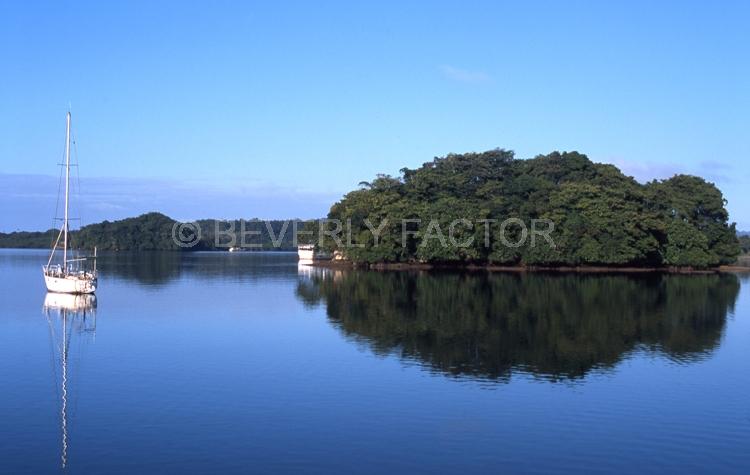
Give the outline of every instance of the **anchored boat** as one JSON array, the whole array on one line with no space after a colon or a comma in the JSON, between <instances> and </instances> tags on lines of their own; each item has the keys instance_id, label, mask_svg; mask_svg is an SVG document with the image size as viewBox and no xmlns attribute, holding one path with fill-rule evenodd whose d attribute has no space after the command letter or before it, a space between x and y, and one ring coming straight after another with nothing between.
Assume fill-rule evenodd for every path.
<instances>
[{"instance_id":1,"label":"anchored boat","mask_svg":"<svg viewBox=\"0 0 750 475\"><path fill-rule=\"evenodd\" d=\"M65 173L65 193L63 222L59 233L53 246L47 263L42 269L47 290L51 292L74 294L93 294L96 290L97 283L96 260L96 248L94 252L94 265L93 270L82 270L82 263L86 258L69 258L68 254L69 220L70 173L71 135L71 115L68 111L66 118ZM60 248L62 253L62 262L53 264L56 253Z\"/></svg>"},{"instance_id":2,"label":"anchored boat","mask_svg":"<svg viewBox=\"0 0 750 475\"><path fill-rule=\"evenodd\" d=\"M298 254L299 264L308 265L314 263L314 261L331 260L331 255L324 251L319 250L314 244L299 244L298 247Z\"/></svg>"},{"instance_id":3,"label":"anchored boat","mask_svg":"<svg viewBox=\"0 0 750 475\"><path fill-rule=\"evenodd\" d=\"M313 262L315 254L315 246L311 244L299 244L298 247L298 254L299 262L305 264Z\"/></svg>"}]
</instances>

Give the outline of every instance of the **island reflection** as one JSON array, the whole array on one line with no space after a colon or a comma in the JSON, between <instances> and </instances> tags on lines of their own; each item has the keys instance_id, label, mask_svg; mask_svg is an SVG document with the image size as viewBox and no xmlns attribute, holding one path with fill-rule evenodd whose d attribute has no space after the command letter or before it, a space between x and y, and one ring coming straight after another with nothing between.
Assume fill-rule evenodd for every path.
<instances>
[{"instance_id":1,"label":"island reflection","mask_svg":"<svg viewBox=\"0 0 750 475\"><path fill-rule=\"evenodd\" d=\"M296 293L308 306L324 302L329 320L346 336L364 344L380 355L394 354L406 360L416 361L432 370L448 375L504 381L519 371L552 381L573 381L584 377L592 371L610 369L634 350L652 351L681 365L706 358L719 346L728 312L732 312L741 286L735 275L670 275L470 274L385 272L314 272L301 276Z\"/></svg>"}]
</instances>

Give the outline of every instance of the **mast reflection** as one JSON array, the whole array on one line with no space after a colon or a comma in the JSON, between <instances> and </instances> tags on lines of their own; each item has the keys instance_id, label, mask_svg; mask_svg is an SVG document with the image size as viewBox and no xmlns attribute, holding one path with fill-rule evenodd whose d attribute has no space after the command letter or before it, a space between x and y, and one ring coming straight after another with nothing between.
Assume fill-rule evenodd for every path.
<instances>
[{"instance_id":1,"label":"mast reflection","mask_svg":"<svg viewBox=\"0 0 750 475\"><path fill-rule=\"evenodd\" d=\"M54 374L56 389L59 385L61 435L61 468L66 468L68 461L68 404L70 389L69 385L74 376L69 369L69 351L73 338L78 339L84 343L94 338L96 330L96 309L97 303L96 296L92 294L62 294L47 292L42 309L48 323L52 355L55 366ZM59 377L56 370L58 363L61 369Z\"/></svg>"}]
</instances>

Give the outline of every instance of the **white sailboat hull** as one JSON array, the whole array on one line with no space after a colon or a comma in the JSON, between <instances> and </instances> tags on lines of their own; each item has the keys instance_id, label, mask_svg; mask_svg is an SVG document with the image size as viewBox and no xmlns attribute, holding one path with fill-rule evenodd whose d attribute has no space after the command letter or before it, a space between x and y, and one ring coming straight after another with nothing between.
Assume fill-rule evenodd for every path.
<instances>
[{"instance_id":1,"label":"white sailboat hull","mask_svg":"<svg viewBox=\"0 0 750 475\"><path fill-rule=\"evenodd\" d=\"M72 275L58 276L45 275L44 277L47 290L51 292L70 294L93 294L96 290L96 286L97 282L96 278L93 278L83 275L70 274Z\"/></svg>"}]
</instances>

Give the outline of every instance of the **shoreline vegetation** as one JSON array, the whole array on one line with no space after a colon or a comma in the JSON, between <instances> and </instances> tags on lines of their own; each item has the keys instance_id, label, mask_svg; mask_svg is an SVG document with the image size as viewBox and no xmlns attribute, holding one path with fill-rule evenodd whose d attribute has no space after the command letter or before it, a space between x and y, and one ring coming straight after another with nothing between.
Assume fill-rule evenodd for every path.
<instances>
[{"instance_id":1,"label":"shoreline vegetation","mask_svg":"<svg viewBox=\"0 0 750 475\"><path fill-rule=\"evenodd\" d=\"M296 251L296 243L316 243L317 249L336 257L332 262L316 262L319 266L401 270L455 269L521 272L652 272L695 273L750 270L750 236L737 232L729 218L722 193L715 185L695 176L677 175L669 179L640 184L614 166L591 162L585 155L575 152L553 153L523 160L514 158L512 151L498 149L480 153L455 154L439 157L417 169L402 168L400 177L379 175L371 182L364 182L332 206L325 220L224 220L206 219L184 224L155 211L137 217L88 225L71 232L71 248L106 251L225 251L234 246L250 251ZM59 231L0 233L0 248L49 248ZM535 223L544 222L543 229L534 243ZM338 236L325 226L335 222ZM442 233L448 232L452 245L447 245ZM186 235L181 226L188 224Z\"/></svg>"},{"instance_id":2,"label":"shoreline vegetation","mask_svg":"<svg viewBox=\"0 0 750 475\"><path fill-rule=\"evenodd\" d=\"M197 234L193 232L187 239L195 238L186 245L182 240L186 237L177 235L181 223L159 212L151 212L139 216L115 221L105 221L84 226L81 229L70 231L71 248L91 250L95 247L100 251L226 251L240 241L239 235L242 231L253 238L247 237L246 241L251 244L244 250L267 251L297 251L292 230L294 226L302 227L305 221L301 220L229 220L203 219L188 224L201 229ZM59 229L52 229L45 231L0 233L0 248L50 248L59 233Z\"/></svg>"},{"instance_id":3,"label":"shoreline vegetation","mask_svg":"<svg viewBox=\"0 0 750 475\"><path fill-rule=\"evenodd\" d=\"M579 152L555 152L529 159L516 159L512 151L496 149L481 153L453 154L436 158L416 169L403 168L399 177L380 175L347 194L330 209L327 219L348 223L350 239L345 246L328 242L320 244L322 249L354 264L385 268L412 267L471 267L517 269L681 269L706 270L734 264L742 251L734 223L730 223L724 196L715 185L695 176L681 175L641 184L612 165L595 163ZM533 239L534 222L552 223L550 240ZM446 230L457 231L456 241L469 245L446 245L434 236ZM407 232L392 223L420 222ZM491 229L470 224L483 222L504 223ZM372 224L387 223L375 236ZM503 226L512 221L518 225Z\"/></svg>"}]
</instances>

